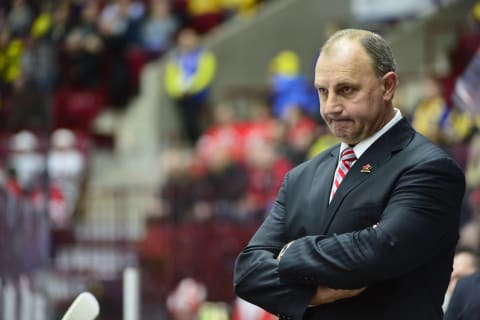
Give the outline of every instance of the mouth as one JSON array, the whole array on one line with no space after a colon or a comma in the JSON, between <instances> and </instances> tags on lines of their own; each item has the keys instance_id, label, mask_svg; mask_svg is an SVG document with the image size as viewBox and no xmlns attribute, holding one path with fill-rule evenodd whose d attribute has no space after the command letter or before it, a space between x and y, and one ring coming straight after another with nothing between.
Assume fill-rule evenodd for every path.
<instances>
[{"instance_id":1,"label":"mouth","mask_svg":"<svg viewBox=\"0 0 480 320\"><path fill-rule=\"evenodd\" d=\"M343 135L350 131L353 125L353 121L350 119L331 119L329 125L336 135L344 136Z\"/></svg>"},{"instance_id":2,"label":"mouth","mask_svg":"<svg viewBox=\"0 0 480 320\"><path fill-rule=\"evenodd\" d=\"M345 119L330 119L331 124L338 125L342 125L347 124L352 122L352 120L344 118Z\"/></svg>"}]
</instances>

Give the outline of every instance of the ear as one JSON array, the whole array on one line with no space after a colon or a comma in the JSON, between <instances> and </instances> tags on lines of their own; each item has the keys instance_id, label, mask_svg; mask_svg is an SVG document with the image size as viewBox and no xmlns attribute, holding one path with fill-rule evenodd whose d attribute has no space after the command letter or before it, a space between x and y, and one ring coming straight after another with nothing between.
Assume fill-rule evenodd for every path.
<instances>
[{"instance_id":1,"label":"ear","mask_svg":"<svg viewBox=\"0 0 480 320\"><path fill-rule=\"evenodd\" d=\"M397 87L398 81L398 77L396 73L392 71L385 74L382 79L382 84L384 93L383 96L385 101L392 101Z\"/></svg>"}]
</instances>

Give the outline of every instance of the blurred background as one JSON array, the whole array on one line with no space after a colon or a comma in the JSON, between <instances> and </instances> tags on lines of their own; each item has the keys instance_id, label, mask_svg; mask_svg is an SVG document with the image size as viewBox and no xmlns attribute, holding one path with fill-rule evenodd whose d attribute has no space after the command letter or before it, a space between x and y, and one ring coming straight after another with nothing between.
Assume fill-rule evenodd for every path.
<instances>
[{"instance_id":1,"label":"blurred background","mask_svg":"<svg viewBox=\"0 0 480 320\"><path fill-rule=\"evenodd\" d=\"M88 289L100 300L100 319L155 319L250 320L275 318L236 298L231 284L235 259L266 215L288 170L338 142L329 133L319 115L318 100L313 84L314 64L322 42L332 33L344 27L366 28L381 34L391 45L396 56L400 83L394 103L421 133L450 152L466 171L468 188L461 219L461 244L474 249L480 249L480 52L480 2L467 0L203 0L0 0L0 320L59 319L79 293Z\"/></svg>"}]
</instances>

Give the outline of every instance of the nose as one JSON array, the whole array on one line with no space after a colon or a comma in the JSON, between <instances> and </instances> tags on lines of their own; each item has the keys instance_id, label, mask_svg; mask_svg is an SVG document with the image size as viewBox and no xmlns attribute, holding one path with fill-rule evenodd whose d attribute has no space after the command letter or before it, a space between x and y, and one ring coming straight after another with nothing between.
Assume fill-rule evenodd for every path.
<instances>
[{"instance_id":1,"label":"nose","mask_svg":"<svg viewBox=\"0 0 480 320\"><path fill-rule=\"evenodd\" d=\"M343 109L338 96L334 93L329 93L328 96L321 100L321 106L319 106L323 109L323 113L328 114L334 114L341 113Z\"/></svg>"}]
</instances>

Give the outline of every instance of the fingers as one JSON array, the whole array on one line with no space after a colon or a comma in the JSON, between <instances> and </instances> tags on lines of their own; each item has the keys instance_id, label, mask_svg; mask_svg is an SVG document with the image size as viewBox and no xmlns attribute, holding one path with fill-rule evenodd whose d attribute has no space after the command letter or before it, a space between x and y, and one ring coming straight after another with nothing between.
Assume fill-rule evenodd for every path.
<instances>
[{"instance_id":1,"label":"fingers","mask_svg":"<svg viewBox=\"0 0 480 320\"><path fill-rule=\"evenodd\" d=\"M367 288L365 287L358 289L334 289L322 286L318 286L315 296L311 300L311 305L318 305L322 304L331 303L341 299L350 298L359 295Z\"/></svg>"}]
</instances>

